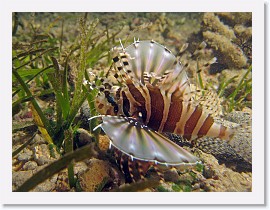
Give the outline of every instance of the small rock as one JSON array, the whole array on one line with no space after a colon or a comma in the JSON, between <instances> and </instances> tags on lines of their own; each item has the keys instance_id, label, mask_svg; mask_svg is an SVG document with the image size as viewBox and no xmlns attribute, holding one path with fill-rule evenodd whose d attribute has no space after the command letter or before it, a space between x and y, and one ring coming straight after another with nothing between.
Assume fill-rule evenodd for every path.
<instances>
[{"instance_id":1,"label":"small rock","mask_svg":"<svg viewBox=\"0 0 270 210\"><path fill-rule=\"evenodd\" d=\"M12 135L12 141L13 145L15 145L19 143L21 143L21 136L17 133L13 134Z\"/></svg>"},{"instance_id":2,"label":"small rock","mask_svg":"<svg viewBox=\"0 0 270 210\"><path fill-rule=\"evenodd\" d=\"M193 186L193 191L199 190L201 185L199 184L201 183L195 183Z\"/></svg>"},{"instance_id":3,"label":"small rock","mask_svg":"<svg viewBox=\"0 0 270 210\"><path fill-rule=\"evenodd\" d=\"M40 184L35 187L32 191L35 192L49 192L53 191L53 188L54 190L56 183L55 185L57 178L57 174L52 177L46 180Z\"/></svg>"},{"instance_id":4,"label":"small rock","mask_svg":"<svg viewBox=\"0 0 270 210\"><path fill-rule=\"evenodd\" d=\"M14 145L23 144L25 139L24 140L25 134L23 131L17 131L17 132L12 134L12 144Z\"/></svg>"},{"instance_id":5,"label":"small rock","mask_svg":"<svg viewBox=\"0 0 270 210\"><path fill-rule=\"evenodd\" d=\"M30 143L33 144L37 145L40 144L46 144L47 142L46 141L41 135L37 134L36 134L32 142Z\"/></svg>"},{"instance_id":6,"label":"small rock","mask_svg":"<svg viewBox=\"0 0 270 210\"><path fill-rule=\"evenodd\" d=\"M91 191L89 192L101 191L103 187L107 182L110 178L109 169L110 167L108 162L102 160L92 159L91 162L90 166L88 170L81 174L79 174L79 182L81 187L83 191Z\"/></svg>"},{"instance_id":7,"label":"small rock","mask_svg":"<svg viewBox=\"0 0 270 210\"><path fill-rule=\"evenodd\" d=\"M88 167L86 163L81 161L82 162L77 162L74 167L74 174L82 173L82 172L86 171Z\"/></svg>"},{"instance_id":8,"label":"small rock","mask_svg":"<svg viewBox=\"0 0 270 210\"><path fill-rule=\"evenodd\" d=\"M33 170L38 166L36 162L34 161L29 161L25 163L23 167L23 170Z\"/></svg>"},{"instance_id":9,"label":"small rock","mask_svg":"<svg viewBox=\"0 0 270 210\"><path fill-rule=\"evenodd\" d=\"M100 135L99 138L99 148L103 151L105 151L109 149L110 143L110 138L109 140L108 136L104 135L105 136Z\"/></svg>"},{"instance_id":10,"label":"small rock","mask_svg":"<svg viewBox=\"0 0 270 210\"><path fill-rule=\"evenodd\" d=\"M173 168L164 172L164 180L167 181L175 182L178 181L179 177L178 173L176 169Z\"/></svg>"},{"instance_id":11,"label":"small rock","mask_svg":"<svg viewBox=\"0 0 270 210\"><path fill-rule=\"evenodd\" d=\"M92 142L95 141L95 140L91 134L86 130L82 128L78 128L76 132L74 144L79 148Z\"/></svg>"},{"instance_id":12,"label":"small rock","mask_svg":"<svg viewBox=\"0 0 270 210\"><path fill-rule=\"evenodd\" d=\"M63 170L65 171L62 171L59 173L57 178L55 190L58 192L67 192L71 190L69 184L67 170Z\"/></svg>"},{"instance_id":13,"label":"small rock","mask_svg":"<svg viewBox=\"0 0 270 210\"><path fill-rule=\"evenodd\" d=\"M50 152L47 144L42 144L40 145L39 145L35 147L34 148L34 159L37 163L39 165L43 165L50 162Z\"/></svg>"},{"instance_id":14,"label":"small rock","mask_svg":"<svg viewBox=\"0 0 270 210\"><path fill-rule=\"evenodd\" d=\"M22 151L24 152L19 153L17 159L20 161L29 161L31 158L33 154L33 152L27 148L26 148Z\"/></svg>"},{"instance_id":15,"label":"small rock","mask_svg":"<svg viewBox=\"0 0 270 210\"><path fill-rule=\"evenodd\" d=\"M32 171L16 171L18 172L13 172L12 175L12 187L13 191L17 189L20 186L27 180L31 177L32 177Z\"/></svg>"}]
</instances>

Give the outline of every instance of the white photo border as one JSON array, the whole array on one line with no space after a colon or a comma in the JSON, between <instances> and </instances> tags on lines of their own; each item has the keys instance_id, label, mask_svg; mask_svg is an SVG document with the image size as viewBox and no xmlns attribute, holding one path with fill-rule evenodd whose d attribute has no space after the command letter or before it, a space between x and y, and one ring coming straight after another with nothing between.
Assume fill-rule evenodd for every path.
<instances>
[{"instance_id":1,"label":"white photo border","mask_svg":"<svg viewBox=\"0 0 270 210\"><path fill-rule=\"evenodd\" d=\"M264 123L264 37L264 0L191 0L187 1L181 0L152 1L140 0L133 1L117 0L100 0L96 1L84 0L48 0L44 1L28 0L11 0L3 2L0 15L1 27L1 31L0 35L1 45L0 54L2 58L0 85L1 98L0 109L2 112L2 122L6 122L1 127L2 140L1 147L1 181L2 203L7 204L194 204L265 204L265 178ZM43 192L12 192L12 159L11 154L12 149L11 140L12 126L11 115L12 111L11 88L11 70L12 64L11 60L12 40L12 12L211 12L252 12L252 78L253 88L252 99L252 123L253 129L252 133L253 143L252 153L253 161L252 184L252 192L228 192L188 193L184 192L178 193L165 193L131 192L127 193L117 192L104 193L84 192L55 193Z\"/></svg>"}]
</instances>

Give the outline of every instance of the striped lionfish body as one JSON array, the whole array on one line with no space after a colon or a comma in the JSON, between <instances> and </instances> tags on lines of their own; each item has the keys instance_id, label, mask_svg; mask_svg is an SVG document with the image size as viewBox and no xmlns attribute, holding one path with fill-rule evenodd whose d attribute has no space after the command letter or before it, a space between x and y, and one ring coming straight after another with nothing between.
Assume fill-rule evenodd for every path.
<instances>
[{"instance_id":1,"label":"striped lionfish body","mask_svg":"<svg viewBox=\"0 0 270 210\"><path fill-rule=\"evenodd\" d=\"M200 105L193 103L189 81L184 67L168 49L153 41L136 41L126 48L120 47L116 47L111 50L114 67L111 71L119 84L118 86L113 86L109 83L104 82L104 87L101 88L102 91L96 99L96 108L102 115L103 122L100 126L111 140L112 145L128 157L130 162L134 159L140 161L139 167L142 175L147 170L141 166L144 161L146 165L172 166L193 165L197 163L198 159L162 135L163 131L181 135L188 140L194 140L202 136L217 137L224 139L230 139L233 134L233 129L226 127L215 122L211 114ZM133 163L127 164L132 172Z\"/></svg>"}]
</instances>

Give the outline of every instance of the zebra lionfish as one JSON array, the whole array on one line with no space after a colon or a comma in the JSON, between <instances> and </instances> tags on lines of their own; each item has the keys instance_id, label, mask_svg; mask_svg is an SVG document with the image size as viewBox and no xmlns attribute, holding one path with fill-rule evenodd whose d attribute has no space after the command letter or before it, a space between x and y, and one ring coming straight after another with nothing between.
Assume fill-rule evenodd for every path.
<instances>
[{"instance_id":1,"label":"zebra lionfish","mask_svg":"<svg viewBox=\"0 0 270 210\"><path fill-rule=\"evenodd\" d=\"M157 171L161 168L173 167L190 166L197 164L200 160L161 134L165 132L173 133L181 135L186 139L191 141L203 136L216 137L229 140L233 136L234 130L216 123L211 115L203 106L193 103L190 85L185 68L167 48L153 41L134 41L134 43L125 48L122 46L112 48L111 52L113 63L113 68L109 71L114 77L118 81L118 85L114 85L106 78L101 78L102 85L99 88L100 92L97 97L95 103L97 111L101 114L102 122L98 127L101 127L111 141L111 145L116 149L116 153L117 159L125 173L129 173L133 180L143 178L148 169L153 166Z\"/></svg>"}]
</instances>

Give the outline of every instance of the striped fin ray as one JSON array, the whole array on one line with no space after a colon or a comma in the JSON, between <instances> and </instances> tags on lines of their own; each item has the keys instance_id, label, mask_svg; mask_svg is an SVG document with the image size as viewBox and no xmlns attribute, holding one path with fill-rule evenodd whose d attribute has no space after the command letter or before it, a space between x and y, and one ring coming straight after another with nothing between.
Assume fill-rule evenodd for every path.
<instances>
[{"instance_id":1,"label":"striped fin ray","mask_svg":"<svg viewBox=\"0 0 270 210\"><path fill-rule=\"evenodd\" d=\"M150 168L154 165L154 163L137 160L135 162L130 156L123 153L117 149L116 148L112 148L114 153L114 157L115 157L117 162L120 167L121 171L126 175L126 181L128 182L132 182L145 179L145 176Z\"/></svg>"},{"instance_id":2,"label":"striped fin ray","mask_svg":"<svg viewBox=\"0 0 270 210\"><path fill-rule=\"evenodd\" d=\"M134 73L136 79L144 84L144 73L146 72L154 74L152 75L162 76L165 72L166 70L171 69L171 68L176 60L175 56L166 48L159 44L153 41L135 41L134 43L128 46L125 50L130 56L132 59L129 60L130 67Z\"/></svg>"},{"instance_id":3,"label":"striped fin ray","mask_svg":"<svg viewBox=\"0 0 270 210\"><path fill-rule=\"evenodd\" d=\"M191 93L190 84L187 76L185 72L180 64L176 64L173 71L164 78L164 80L160 81L158 84L159 87L160 85L160 90L170 97L173 94L175 98L176 97L182 100L189 101L191 97Z\"/></svg>"},{"instance_id":4,"label":"striped fin ray","mask_svg":"<svg viewBox=\"0 0 270 210\"><path fill-rule=\"evenodd\" d=\"M126 154L132 158L143 161L147 161L152 162L156 164L170 166L193 165L198 163L198 159L194 156L189 153L185 150L162 135L150 129L138 121L132 118L116 116L102 116L103 123L100 126L108 136L111 140L112 145L122 152Z\"/></svg>"},{"instance_id":5,"label":"striped fin ray","mask_svg":"<svg viewBox=\"0 0 270 210\"><path fill-rule=\"evenodd\" d=\"M131 80L135 86L143 86L149 84L156 86L162 85L163 90L172 93L178 91L180 95L185 95L182 93L186 93L190 92L189 82L186 73L183 69L183 67L178 61L174 55L165 47L153 41L136 41L130 45L126 48L113 48L111 51L116 70L118 70L126 82Z\"/></svg>"},{"instance_id":6,"label":"striped fin ray","mask_svg":"<svg viewBox=\"0 0 270 210\"><path fill-rule=\"evenodd\" d=\"M194 100L192 101L194 106L198 106L197 105L201 106L204 111L204 112L208 112L208 114L210 114L214 117L219 117L223 115L221 103L221 99L218 97L217 93L211 90L196 90L198 91L194 91Z\"/></svg>"}]
</instances>

